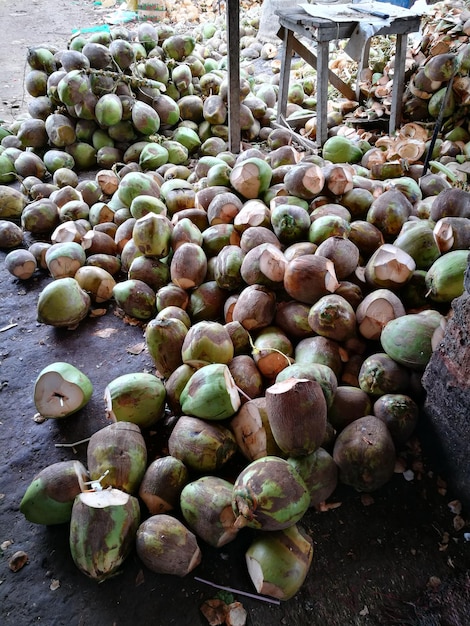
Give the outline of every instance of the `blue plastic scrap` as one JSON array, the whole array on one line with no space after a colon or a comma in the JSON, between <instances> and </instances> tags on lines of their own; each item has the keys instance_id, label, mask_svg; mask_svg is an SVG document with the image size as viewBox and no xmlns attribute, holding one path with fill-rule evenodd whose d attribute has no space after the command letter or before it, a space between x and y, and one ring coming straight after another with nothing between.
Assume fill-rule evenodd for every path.
<instances>
[{"instance_id":1,"label":"blue plastic scrap","mask_svg":"<svg viewBox=\"0 0 470 626\"><path fill-rule=\"evenodd\" d=\"M79 28L72 29L72 34L78 33L87 34L85 33L104 32L110 32L110 28L108 24L102 24L104 25L99 25L91 27Z\"/></svg>"}]
</instances>

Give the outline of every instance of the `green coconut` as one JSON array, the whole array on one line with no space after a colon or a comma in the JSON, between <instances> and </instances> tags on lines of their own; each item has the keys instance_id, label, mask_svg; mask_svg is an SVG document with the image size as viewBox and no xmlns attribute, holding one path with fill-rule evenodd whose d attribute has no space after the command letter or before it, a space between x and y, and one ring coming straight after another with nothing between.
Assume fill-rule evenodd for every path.
<instances>
[{"instance_id":1,"label":"green coconut","mask_svg":"<svg viewBox=\"0 0 470 626\"><path fill-rule=\"evenodd\" d=\"M118 421L96 431L90 438L87 450L87 466L92 481L99 481L103 488L112 487L130 493L136 493L144 476L147 464L147 448L140 429L137 425L131 422Z\"/></svg>"},{"instance_id":2,"label":"green coconut","mask_svg":"<svg viewBox=\"0 0 470 626\"><path fill-rule=\"evenodd\" d=\"M234 526L235 518L231 504L233 484L222 478L215 476L204 476L187 484L181 492L180 503L182 513L185 520L191 530L208 544L218 548L234 540L240 530Z\"/></svg>"},{"instance_id":3,"label":"green coconut","mask_svg":"<svg viewBox=\"0 0 470 626\"><path fill-rule=\"evenodd\" d=\"M182 364L181 350L188 330L183 321L173 318L167 319L151 319L147 325L145 332L145 336L147 347L159 374L165 378L169 378L172 373Z\"/></svg>"},{"instance_id":4,"label":"green coconut","mask_svg":"<svg viewBox=\"0 0 470 626\"><path fill-rule=\"evenodd\" d=\"M47 285L40 294L37 305L37 318L39 322L58 327L74 327L87 316L91 305L91 298L79 285L75 279L70 277L66 277L55 280Z\"/></svg>"},{"instance_id":5,"label":"green coconut","mask_svg":"<svg viewBox=\"0 0 470 626\"><path fill-rule=\"evenodd\" d=\"M246 551L245 556L248 572L257 592L262 594L271 596L284 601L293 597L299 590L303 584L310 568L313 557L313 541L299 526L293 525L286 529L264 533L259 533L254 539Z\"/></svg>"},{"instance_id":6,"label":"green coconut","mask_svg":"<svg viewBox=\"0 0 470 626\"><path fill-rule=\"evenodd\" d=\"M182 577L188 574L200 563L202 555L195 535L181 521L167 514L159 514L151 517L144 521L138 529L136 540L137 555L148 569L159 574L169 574Z\"/></svg>"},{"instance_id":7,"label":"green coconut","mask_svg":"<svg viewBox=\"0 0 470 626\"><path fill-rule=\"evenodd\" d=\"M427 296L433 301L442 303L450 302L455 298L461 296L464 291L464 276L468 266L469 250L452 250L437 258L428 270L426 274L425 281L428 291Z\"/></svg>"},{"instance_id":8,"label":"green coconut","mask_svg":"<svg viewBox=\"0 0 470 626\"><path fill-rule=\"evenodd\" d=\"M6 185L0 184L0 219L16 218L20 218L27 203L27 197L14 188ZM0 166L0 182L11 182L9 181L2 181L1 174L1 163ZM12 162L8 159L10 163Z\"/></svg>"},{"instance_id":9,"label":"green coconut","mask_svg":"<svg viewBox=\"0 0 470 626\"><path fill-rule=\"evenodd\" d=\"M383 348L390 358L398 363L414 370L423 371L428 363L433 351L433 337L436 330L445 319L442 315L437 312L436 316L431 316L421 313L404 315L390 321L383 328L380 339Z\"/></svg>"},{"instance_id":10,"label":"green coconut","mask_svg":"<svg viewBox=\"0 0 470 626\"><path fill-rule=\"evenodd\" d=\"M363 154L361 149L351 140L346 137L337 135L329 138L323 145L322 155L324 159L333 163L358 163L362 158Z\"/></svg>"},{"instance_id":11,"label":"green coconut","mask_svg":"<svg viewBox=\"0 0 470 626\"><path fill-rule=\"evenodd\" d=\"M235 525L240 528L244 526L265 530L281 530L293 525L300 520L309 507L310 497L306 485L294 467L284 459L274 456L266 456L252 462L242 470L235 481L232 497L232 504L236 518Z\"/></svg>"},{"instance_id":12,"label":"green coconut","mask_svg":"<svg viewBox=\"0 0 470 626\"><path fill-rule=\"evenodd\" d=\"M166 391L162 381L154 375L144 372L123 374L107 384L104 394L108 416L111 420L118 421L131 422L142 428L146 428L152 426L163 417Z\"/></svg>"},{"instance_id":13,"label":"green coconut","mask_svg":"<svg viewBox=\"0 0 470 626\"><path fill-rule=\"evenodd\" d=\"M230 430L221 424L186 415L182 415L178 420L168 440L168 448L171 455L181 460L188 468L200 473L211 473L223 467L233 456L237 450L237 446L234 436Z\"/></svg>"},{"instance_id":14,"label":"green coconut","mask_svg":"<svg viewBox=\"0 0 470 626\"><path fill-rule=\"evenodd\" d=\"M75 366L66 362L53 362L42 370L36 380L33 394L35 406L40 415L46 418L62 418L74 414L87 404L93 394L93 386L89 378Z\"/></svg>"},{"instance_id":15,"label":"green coconut","mask_svg":"<svg viewBox=\"0 0 470 626\"><path fill-rule=\"evenodd\" d=\"M114 575L119 569L124 561L131 554L140 520L140 509L138 499L117 489L107 489L82 493L77 496L73 505L70 526L69 543L72 557L75 564L80 571L89 577L100 582Z\"/></svg>"},{"instance_id":16,"label":"green coconut","mask_svg":"<svg viewBox=\"0 0 470 626\"><path fill-rule=\"evenodd\" d=\"M234 355L234 350L232 341L226 328L218 322L212 321L200 321L195 324L189 329L184 341L182 348L182 361L194 367L198 367L212 363L229 363Z\"/></svg>"},{"instance_id":17,"label":"green coconut","mask_svg":"<svg viewBox=\"0 0 470 626\"><path fill-rule=\"evenodd\" d=\"M88 473L82 463L76 460L58 462L47 466L36 475L28 487L20 503L20 510L27 520L33 523L48 525L67 523L71 518L72 509L75 498L81 491L88 478Z\"/></svg>"},{"instance_id":18,"label":"green coconut","mask_svg":"<svg viewBox=\"0 0 470 626\"><path fill-rule=\"evenodd\" d=\"M213 363L202 367L193 374L185 386L180 396L180 401L182 409L185 414L209 420L217 420L229 418L234 415L239 408L241 403L239 393L227 364Z\"/></svg>"}]
</instances>

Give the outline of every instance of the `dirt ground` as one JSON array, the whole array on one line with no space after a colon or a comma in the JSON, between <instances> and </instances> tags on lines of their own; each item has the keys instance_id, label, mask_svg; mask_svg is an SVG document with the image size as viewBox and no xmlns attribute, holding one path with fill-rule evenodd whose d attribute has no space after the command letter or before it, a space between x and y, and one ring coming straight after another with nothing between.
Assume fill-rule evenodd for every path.
<instances>
[{"instance_id":1,"label":"dirt ground","mask_svg":"<svg viewBox=\"0 0 470 626\"><path fill-rule=\"evenodd\" d=\"M153 574L132 554L119 575L99 585L83 576L73 564L68 547L68 526L44 527L28 523L19 511L20 500L34 475L44 467L59 460L86 459L86 445L66 449L55 445L81 440L107 424L102 393L108 382L125 372L152 371L152 361L143 347L143 327L126 323L110 303L106 315L85 320L75 331L54 329L36 322L36 304L40 292L50 279L39 271L29 282L17 282L3 267L4 252L0 252L0 624L7 626L70 626L191 626L208 624L199 610L204 601L214 597L218 591L194 577L250 593L254 591L245 568L243 553L251 534L243 530L237 541L218 550L202 545L203 559L197 569L183 579ZM291 600L279 605L233 593L248 611L248 626L378 626L467 626L470 622L470 547L465 520L469 513L448 505L459 497L446 489L445 477L429 440L424 416L419 425L418 434L400 454L406 474L399 473L370 499L340 486L329 501L341 505L324 512L309 510L301 523L314 540L315 552L312 568L300 592ZM88 1L47 0L16 3L11 0L0 0L0 69L0 119L13 120L24 108L23 81L27 46L45 42L64 45L73 29L99 24L102 13ZM61 360L70 362L90 376L95 389L91 401L77 416L58 421L35 422L32 394L35 379L44 365ZM9 560L18 549L27 553L29 562L17 572L10 571ZM163 425L146 436L151 450L168 435Z\"/></svg>"}]
</instances>

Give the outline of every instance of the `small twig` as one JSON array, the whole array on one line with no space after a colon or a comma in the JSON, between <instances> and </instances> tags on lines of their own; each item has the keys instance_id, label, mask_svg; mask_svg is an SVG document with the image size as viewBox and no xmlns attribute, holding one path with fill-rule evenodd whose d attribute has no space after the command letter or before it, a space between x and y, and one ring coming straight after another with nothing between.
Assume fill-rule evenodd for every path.
<instances>
[{"instance_id":1,"label":"small twig","mask_svg":"<svg viewBox=\"0 0 470 626\"><path fill-rule=\"evenodd\" d=\"M235 385L239 393L245 397L248 401L251 401L252 399L249 395L244 392L239 386Z\"/></svg>"},{"instance_id":2,"label":"small twig","mask_svg":"<svg viewBox=\"0 0 470 626\"><path fill-rule=\"evenodd\" d=\"M271 126L275 128L281 128L287 130L291 134L293 141L295 141L308 150L314 153L318 153L318 145L314 142L304 138L300 134L295 132L290 126L287 120L281 115L281 123L271 122Z\"/></svg>"},{"instance_id":3,"label":"small twig","mask_svg":"<svg viewBox=\"0 0 470 626\"><path fill-rule=\"evenodd\" d=\"M237 589L229 587L223 586L217 584L195 576L194 579L195 580L216 588L229 592L234 593L248 597L266 602L275 604L280 606L280 600L274 599L268 597L241 591Z\"/></svg>"},{"instance_id":4,"label":"small twig","mask_svg":"<svg viewBox=\"0 0 470 626\"><path fill-rule=\"evenodd\" d=\"M55 447L68 447L72 448L78 445L89 442L91 438L92 437L88 437L88 438L72 443L57 443L56 442Z\"/></svg>"},{"instance_id":5,"label":"small twig","mask_svg":"<svg viewBox=\"0 0 470 626\"><path fill-rule=\"evenodd\" d=\"M0 329L0 332L4 332L13 328L19 325L16 323L12 323Z\"/></svg>"}]
</instances>

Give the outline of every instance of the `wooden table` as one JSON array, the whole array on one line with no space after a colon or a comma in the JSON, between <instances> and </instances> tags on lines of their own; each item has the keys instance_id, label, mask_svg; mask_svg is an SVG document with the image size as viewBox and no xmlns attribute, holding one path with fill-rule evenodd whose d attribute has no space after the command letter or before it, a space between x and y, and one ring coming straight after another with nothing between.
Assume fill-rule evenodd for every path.
<instances>
[{"instance_id":1,"label":"wooden table","mask_svg":"<svg viewBox=\"0 0 470 626\"><path fill-rule=\"evenodd\" d=\"M328 84L330 83L347 98L353 100L360 100L360 89L354 90L329 69L329 46L332 41L350 38L361 18L351 22L338 21L313 16L300 9L281 9L275 12L279 16L280 29L277 34L283 41L277 115L277 123L283 123L286 113L292 55L294 51L317 71L317 146L323 146L328 137L327 119L328 111ZM417 15L407 15L403 17L392 17L389 24L379 30L374 36L397 34L393 81L391 113L389 121L389 133L393 133L399 125L401 120L402 98L404 86L406 51L408 34L419 30L421 18ZM357 75L368 63L370 44L370 38L363 49ZM298 36L309 39L316 47L316 54L299 40ZM341 5L336 5L340 11Z\"/></svg>"}]
</instances>

